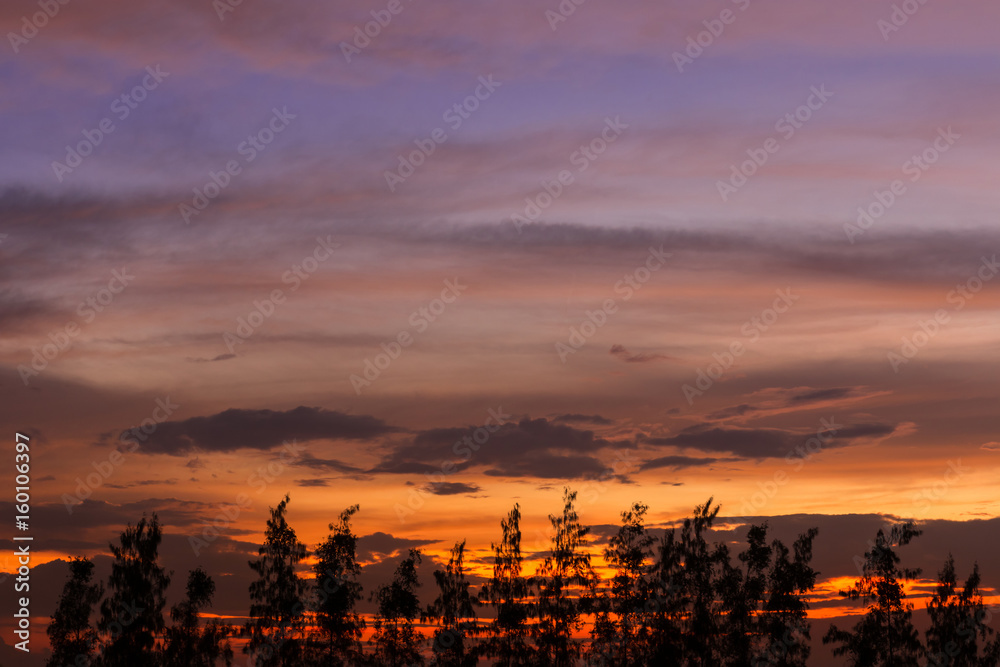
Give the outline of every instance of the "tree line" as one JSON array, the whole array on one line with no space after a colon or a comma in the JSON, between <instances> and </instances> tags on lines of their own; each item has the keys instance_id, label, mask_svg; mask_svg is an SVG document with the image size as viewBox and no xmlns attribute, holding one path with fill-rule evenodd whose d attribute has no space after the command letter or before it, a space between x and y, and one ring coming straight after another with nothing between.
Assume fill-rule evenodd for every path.
<instances>
[{"instance_id":1,"label":"tree line","mask_svg":"<svg viewBox=\"0 0 1000 667\"><path fill-rule=\"evenodd\" d=\"M391 579L367 594L376 607L369 639L361 641L369 622L356 608L364 596L352 519L359 505L345 509L313 552L312 577L302 576L308 551L286 519L289 496L271 510L257 558L248 562L256 576L249 587L250 605L247 622L240 627L202 618L216 591L212 578L200 568L189 572L185 598L169 610L170 624L164 619L165 595L172 576L157 563L162 531L156 514L127 527L110 547L114 562L107 584L93 581L93 563L84 557L70 561L68 578L47 631L53 651L47 667L209 667L234 664L233 640L241 639L245 665L254 667L385 666L470 667L474 665L530 666L803 667L811 652L807 598L820 574L811 565L816 527L800 535L790 546L768 536L768 523L750 526L738 553L725 543L709 543L708 536L720 508L710 499L679 525L657 536L646 525L647 506L638 502L621 514L621 524L603 550L603 564L593 562L589 527L583 525L575 509L576 493L565 489L561 514L549 515L551 547L532 574L525 572L520 507L516 504L501 522L501 540L492 544L493 573L475 592L465 561L465 541L454 544L447 563L433 573L438 594L428 606L417 595L420 551L412 548L399 562ZM860 566L860 577L840 596L862 602L866 611L851 628L830 627L822 641L856 667L995 667L1000 664L1000 640L989 625L991 611L983 605L978 565L962 584L950 556L939 573L936 590L928 605L930 626L922 638L912 624L913 604L907 600L905 583L921 573L902 566L898 550L920 534L911 521L878 532ZM429 638L420 631L419 623L434 628Z\"/></svg>"}]
</instances>

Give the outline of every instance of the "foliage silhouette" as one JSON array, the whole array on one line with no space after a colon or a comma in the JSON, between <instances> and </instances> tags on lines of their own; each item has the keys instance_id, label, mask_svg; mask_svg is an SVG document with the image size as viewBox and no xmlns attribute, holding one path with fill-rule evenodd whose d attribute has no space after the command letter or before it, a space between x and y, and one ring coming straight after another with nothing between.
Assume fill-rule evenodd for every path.
<instances>
[{"instance_id":1,"label":"foliage silhouette","mask_svg":"<svg viewBox=\"0 0 1000 667\"><path fill-rule=\"evenodd\" d=\"M286 495L280 503L273 509L266 525L264 544L258 550L259 559L250 562L250 566L259 577L249 587L251 602L248 621L244 627L244 634L250 638L243 651L253 657L256 667L299 667L303 663L306 623L305 610L306 582L297 574L297 567L307 554L305 546L298 540L294 530L287 524L286 513L290 496Z\"/></svg>"},{"instance_id":2,"label":"foliage silhouette","mask_svg":"<svg viewBox=\"0 0 1000 667\"><path fill-rule=\"evenodd\" d=\"M101 604L101 616L98 627L104 639L100 661L101 667L132 667L136 665L159 667L163 661L162 648L159 644L165 625L163 610L166 604L165 592L170 582L170 576L158 563L158 550L163 535L155 512L148 521L144 515L134 527L130 525L121 533L118 545L109 544L114 560L107 589L108 595Z\"/></svg>"},{"instance_id":3,"label":"foliage silhouette","mask_svg":"<svg viewBox=\"0 0 1000 667\"><path fill-rule=\"evenodd\" d=\"M637 502L621 515L621 523L601 552L611 576L601 581L592 562L593 545L575 507L576 493L566 488L561 513L550 515L551 547L532 576L525 574L519 504L501 522L502 538L492 545L492 575L477 587L466 566L466 542L457 542L434 575L438 595L424 608L418 595L421 553L413 548L397 565L391 581L378 586L368 598L377 605L372 635L364 642L366 623L356 604L363 598L357 537L350 526L358 505L343 510L307 567L307 550L287 521L288 495L271 510L257 558L249 564L258 577L249 585L249 621L240 628L249 662L257 667L390 666L470 667L487 662L504 666L805 667L811 655L807 599L820 574L811 565L817 528L801 533L790 547L768 536L768 523L747 526L744 546L709 541L720 507L707 500L679 525L654 531L646 526L647 506ZM209 667L233 665L232 626L204 618L215 593L215 581L201 568L189 572L185 597L171 609L169 627L164 620L165 594L171 577L157 562L162 529L155 514L125 528L117 545L110 544L113 561L107 586L93 582L94 564L87 559L74 559L47 632L53 649L46 667L93 666ZM914 628L905 584L921 571L902 567L898 550L920 534L912 522L879 531L860 564L860 578L841 596L865 604L865 615L848 631L832 625L822 641L856 667L1000 667L1000 638L989 625L990 613L984 604L978 565L960 586L950 555L939 573L936 591L926 607L930 623L923 642ZM477 605L489 606L494 618L480 623ZM97 627L90 625L91 611L99 604ZM417 620L432 624L426 635L416 627Z\"/></svg>"},{"instance_id":4,"label":"foliage silhouette","mask_svg":"<svg viewBox=\"0 0 1000 667\"><path fill-rule=\"evenodd\" d=\"M865 556L861 577L849 590L839 592L845 598L863 601L867 608L866 614L849 632L832 625L823 639L824 643L839 643L834 650L835 656L848 656L855 666L915 667L924 650L911 620L913 605L907 602L903 581L915 579L920 573L919 569L899 568L900 558L895 550L908 544L921 533L912 522L893 525L888 535L880 529Z\"/></svg>"},{"instance_id":5,"label":"foliage silhouette","mask_svg":"<svg viewBox=\"0 0 1000 667\"><path fill-rule=\"evenodd\" d=\"M82 657L82 661L89 663L99 641L98 631L91 626L90 619L94 606L98 604L103 594L103 585L92 583L94 565L88 558L76 558L69 562L70 577L64 586L47 632L53 653L46 663L47 667L61 667L74 664Z\"/></svg>"},{"instance_id":6,"label":"foliage silhouette","mask_svg":"<svg viewBox=\"0 0 1000 667\"><path fill-rule=\"evenodd\" d=\"M201 568L190 570L186 591L186 598L171 609L172 626L166 630L166 642L164 652L164 666L169 667L212 667L221 661L228 667L232 664L233 651L227 639L231 629L214 620L207 623L204 628L199 628L199 613L209 607L215 592L215 582Z\"/></svg>"},{"instance_id":7,"label":"foliage silhouette","mask_svg":"<svg viewBox=\"0 0 1000 667\"><path fill-rule=\"evenodd\" d=\"M496 665L503 667L515 667L533 664L533 650L528 641L530 629L529 620L533 612L533 604L528 600L532 581L522 575L523 561L521 550L520 507L516 503L506 518L501 521L502 535L501 542L491 544L494 554L493 577L484 584L480 593L480 599L491 605L495 613L495 618L488 628L488 635L482 649L484 656L497 659Z\"/></svg>"},{"instance_id":8,"label":"foliage silhouette","mask_svg":"<svg viewBox=\"0 0 1000 667\"><path fill-rule=\"evenodd\" d=\"M439 595L423 614L422 620L438 621L439 627L433 635L432 645L433 657L431 664L436 667L474 667L477 663L477 656L469 641L480 632L475 607L477 600L469 590L470 583L466 577L464 562L465 541L455 544L451 551L450 558L444 570L435 570L434 576L439 589Z\"/></svg>"},{"instance_id":9,"label":"foliage silhouette","mask_svg":"<svg viewBox=\"0 0 1000 667\"><path fill-rule=\"evenodd\" d=\"M416 569L422 558L418 550L410 549L407 557L400 562L390 583L379 587L371 598L378 603L378 611L374 621L375 633L372 639L374 664L395 667L422 665L424 661L420 651L420 640L414 628L414 620L420 616L420 603L416 592L418 581Z\"/></svg>"},{"instance_id":10,"label":"foliage silhouette","mask_svg":"<svg viewBox=\"0 0 1000 667\"><path fill-rule=\"evenodd\" d=\"M358 580L361 568L357 560L357 537L351 530L350 521L360 508L356 504L342 511L336 524L328 525L331 533L323 543L316 548L317 561L314 566L316 595L316 621L319 636L316 641L319 664L331 667L350 664L359 660L361 653L360 639L366 626L365 620L355 611L355 605L362 597L362 587Z\"/></svg>"},{"instance_id":11,"label":"foliage silhouette","mask_svg":"<svg viewBox=\"0 0 1000 667\"><path fill-rule=\"evenodd\" d=\"M926 633L926 645L928 665L935 667L989 667L1000 664L1000 638L994 637L995 631L986 624L988 618L979 586L981 580L977 564L963 586L959 589L953 558L950 554L938 576L938 586L927 608L931 624Z\"/></svg>"}]
</instances>

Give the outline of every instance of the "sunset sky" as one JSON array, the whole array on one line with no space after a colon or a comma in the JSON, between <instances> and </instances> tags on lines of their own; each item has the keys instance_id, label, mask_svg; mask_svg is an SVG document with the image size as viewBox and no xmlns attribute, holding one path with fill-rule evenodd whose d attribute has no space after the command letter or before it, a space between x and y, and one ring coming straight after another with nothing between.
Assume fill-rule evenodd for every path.
<instances>
[{"instance_id":1,"label":"sunset sky","mask_svg":"<svg viewBox=\"0 0 1000 667\"><path fill-rule=\"evenodd\" d=\"M748 521L767 516L782 539L819 525L816 563L829 594L815 609L842 605L833 594L886 516L914 518L927 529L903 554L932 577L951 549L962 578L978 559L987 587L1000 587L1000 349L1000 226L997 4L983 0L926 3L909 16L886 1L562 2L488 2L134 2L68 3L32 33L33 2L18 0L0 6L5 45L0 50L0 379L2 432L31 433L38 642L66 572L62 558L102 554L126 523L156 510L168 534L162 551L179 591L186 571L200 564L220 576L215 612L245 614L250 558L271 506L290 493L290 521L310 548L326 536L328 522L354 502L371 584L387 578L401 549L418 545L437 558L463 537L484 565L504 512L521 503L527 553L545 551L547 514L558 511L563 486L579 489L581 514L600 543L632 502L647 502L652 526L666 527L712 496L722 505L722 537L741 541ZM196 555L189 538L242 500L250 499ZM119 434L146 423L141 442Z\"/></svg>"}]
</instances>

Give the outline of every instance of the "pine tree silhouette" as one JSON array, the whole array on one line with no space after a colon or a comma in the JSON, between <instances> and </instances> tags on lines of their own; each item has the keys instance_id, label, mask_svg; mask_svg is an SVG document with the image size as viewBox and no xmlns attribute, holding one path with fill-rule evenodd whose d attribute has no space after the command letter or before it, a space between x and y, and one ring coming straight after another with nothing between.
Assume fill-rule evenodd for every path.
<instances>
[{"instance_id":1,"label":"pine tree silhouette","mask_svg":"<svg viewBox=\"0 0 1000 667\"><path fill-rule=\"evenodd\" d=\"M215 667L220 661L229 667L233 660L233 650L227 639L231 629L214 620L207 623L204 628L199 628L199 613L210 606L215 590L215 582L200 568L189 572L185 599L171 609L172 626L167 629L164 653L164 666L169 667Z\"/></svg>"},{"instance_id":2,"label":"pine tree silhouette","mask_svg":"<svg viewBox=\"0 0 1000 667\"><path fill-rule=\"evenodd\" d=\"M523 558L521 552L520 508L516 503L507 518L501 521L502 533L501 542L491 544L494 554L493 577L484 584L480 593L480 599L490 604L497 615L489 627L489 635L482 650L486 656L497 659L496 665L500 667L515 667L533 664L533 649L528 642L529 620L533 611L529 598L531 581L522 575Z\"/></svg>"},{"instance_id":3,"label":"pine tree silhouette","mask_svg":"<svg viewBox=\"0 0 1000 667\"><path fill-rule=\"evenodd\" d=\"M94 565L88 558L75 558L69 562L70 577L65 584L47 630L52 652L51 656L46 663L47 667L63 667L80 663L89 664L99 641L98 631L90 624L92 611L103 595L103 585L92 583Z\"/></svg>"},{"instance_id":4,"label":"pine tree silhouette","mask_svg":"<svg viewBox=\"0 0 1000 667\"><path fill-rule=\"evenodd\" d=\"M811 652L810 641L810 626L807 617L807 604L804 597L815 585L818 572L811 567L813 543L819 530L811 527L805 534L800 534L793 545L794 556L790 559L790 551L777 539L772 544L772 559L767 582L767 599L762 612L759 629L762 634L763 645L756 658L757 664L778 667L805 667Z\"/></svg>"},{"instance_id":5,"label":"pine tree silhouette","mask_svg":"<svg viewBox=\"0 0 1000 667\"><path fill-rule=\"evenodd\" d=\"M371 598L378 603L378 612L374 621L375 633L372 639L374 647L373 659L375 664L390 667L397 667L422 665L424 661L419 649L421 639L414 629L414 620L420 616L420 603L416 591L418 584L416 567L421 561L421 556L418 550L410 549L407 557L400 562L390 583L379 587Z\"/></svg>"},{"instance_id":6,"label":"pine tree silhouette","mask_svg":"<svg viewBox=\"0 0 1000 667\"><path fill-rule=\"evenodd\" d=\"M645 648L649 642L649 628L646 622L646 613L652 600L652 585L648 577L655 538L646 531L644 519L649 506L636 502L630 509L621 514L622 524L616 535L610 538L609 545L604 551L604 559L615 571L608 588L599 598L595 606L594 626L591 633L592 640L588 658L591 663L635 667L646 664Z\"/></svg>"},{"instance_id":7,"label":"pine tree silhouette","mask_svg":"<svg viewBox=\"0 0 1000 667\"><path fill-rule=\"evenodd\" d=\"M318 664L331 667L352 664L358 660L361 653L360 637L366 625L365 621L355 610L355 605L362 597L362 587L358 579L361 567L357 560L357 537L351 530L350 521L354 514L358 512L359 506L355 504L341 513L337 524L329 524L330 534L325 541L316 548L317 561L314 566L317 599L316 608L316 623L318 627Z\"/></svg>"},{"instance_id":8,"label":"pine tree silhouette","mask_svg":"<svg viewBox=\"0 0 1000 667\"><path fill-rule=\"evenodd\" d=\"M130 525L120 534L120 545L109 544L114 559L108 587L108 597L101 603L101 617L98 626L105 640L102 646L101 667L132 667L139 665L158 667L162 664L162 653L159 644L165 625L163 614L165 603L165 592L170 582L170 575L158 565L158 550L162 537L158 516L154 513L148 521L144 515L134 527Z\"/></svg>"},{"instance_id":9,"label":"pine tree silhouette","mask_svg":"<svg viewBox=\"0 0 1000 667\"><path fill-rule=\"evenodd\" d=\"M434 574L439 590L437 598L429 605L422 618L440 623L439 628L435 631L432 644L433 658L431 664L435 667L474 667L477 663L476 652L471 640L480 632L475 611L476 599L469 590L470 583L466 577L464 562L465 540L452 547L450 558L444 570L436 570Z\"/></svg>"},{"instance_id":10,"label":"pine tree silhouette","mask_svg":"<svg viewBox=\"0 0 1000 667\"><path fill-rule=\"evenodd\" d=\"M927 608L932 623L926 634L927 664L933 667L996 667L1000 662L1000 638L988 639L996 633L987 623L989 619L979 587L981 580L977 564L962 588L958 588L953 557L949 554L948 559L939 573L937 589Z\"/></svg>"},{"instance_id":11,"label":"pine tree silhouette","mask_svg":"<svg viewBox=\"0 0 1000 667\"><path fill-rule=\"evenodd\" d=\"M910 522L893 526L888 536L880 528L870 550L866 552L861 577L850 589L840 592L841 596L854 600L861 599L867 607L867 612L851 631L844 631L832 625L822 642L840 644L834 650L835 656L848 656L854 665L878 667L915 667L924 650L911 620L913 605L907 602L902 580L913 579L920 575L920 569L899 569L900 558L895 551L922 533Z\"/></svg>"},{"instance_id":12,"label":"pine tree silhouette","mask_svg":"<svg viewBox=\"0 0 1000 667\"><path fill-rule=\"evenodd\" d=\"M391 581L378 587L370 598L378 606L367 654L360 641L366 623L355 608L362 595L356 541L350 523L359 506L347 507L316 550L315 580L305 581L297 573L308 553L286 520L288 495L271 511L259 556L249 564L259 577L250 586L249 620L242 629L251 663L257 667L306 667L372 665L395 667L423 665L428 656L433 667L472 667L491 657L499 666L732 667L805 667L810 656L807 597L819 575L811 566L816 527L799 536L790 549L777 539L768 541L768 524L748 526L744 547L708 541L720 507L710 499L657 541L646 527L647 505L637 502L621 515L622 523L603 551L603 563L614 571L610 580L599 581L591 561L589 534L575 508L576 492L564 489L562 514L549 515L553 545L533 577L524 575L520 508L517 504L501 522L502 539L493 545L493 572L475 597L465 564L466 542L455 543L447 563L433 573L439 594L425 609L418 598L420 552L412 548L397 566ZM171 609L168 628L162 616L170 576L157 562L162 533L156 514L124 529L117 545L109 544L114 560L107 587L92 582L94 566L87 558L74 559L47 632L53 650L46 667L89 664L99 667L232 667L231 628L217 621L202 622L216 589L213 579L201 568L189 572L185 598ZM978 565L960 586L951 555L939 573L937 590L927 606L931 624L923 647L912 623L913 605L906 600L905 581L919 576L920 570L901 568L898 550L920 534L911 521L878 533L862 561L861 576L842 596L865 603L866 613L849 631L832 626L822 640L856 667L1000 667L1000 638L989 625ZM489 604L497 615L484 629L476 618L476 604ZM417 619L436 624L430 643L414 627ZM97 629L90 627L91 611L100 602ZM310 614L306 602L315 593ZM579 638L589 629L590 642Z\"/></svg>"},{"instance_id":13,"label":"pine tree silhouette","mask_svg":"<svg viewBox=\"0 0 1000 667\"><path fill-rule=\"evenodd\" d=\"M578 494L565 488L563 499L564 507L561 515L548 515L553 532L551 554L545 558L535 578L538 588L537 602L538 620L534 627L537 664L549 667L569 667L575 664L582 647L573 637L582 626L582 615L594 593L596 576L590 562L590 555L586 551L589 528L582 526L574 506Z\"/></svg>"},{"instance_id":14,"label":"pine tree silhouette","mask_svg":"<svg viewBox=\"0 0 1000 667\"><path fill-rule=\"evenodd\" d=\"M249 586L251 601L248 621L242 630L249 640L243 651L253 657L256 667L300 667L303 661L305 622L305 598L307 585L295 571L307 554L305 546L299 542L294 531L288 524L285 516L290 498L287 494L278 505L272 509L266 527L264 543L258 550L260 558L249 563L259 578Z\"/></svg>"}]
</instances>

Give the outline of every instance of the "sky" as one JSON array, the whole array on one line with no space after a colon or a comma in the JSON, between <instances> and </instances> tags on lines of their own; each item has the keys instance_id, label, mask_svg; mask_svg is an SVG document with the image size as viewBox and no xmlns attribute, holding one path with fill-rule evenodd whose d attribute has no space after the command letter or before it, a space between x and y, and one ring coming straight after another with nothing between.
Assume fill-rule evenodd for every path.
<instances>
[{"instance_id":1,"label":"sky","mask_svg":"<svg viewBox=\"0 0 1000 667\"><path fill-rule=\"evenodd\" d=\"M711 496L722 505L722 536L740 541L748 523L766 516L787 541L814 524L824 586L856 574L853 560L884 521L912 517L927 529L907 553L930 577L953 550L961 577L979 560L987 586L1000 586L998 531L998 230L997 4L979 0L948 2L737 0L642 2L288 2L65 3L41 15L40 4L18 0L0 6L5 45L0 45L0 427L32 437L32 514L36 571L49 572L32 613L43 627L71 555L100 555L125 524L155 510L165 525L164 556L178 573L202 564L224 574L215 606L229 616L246 609L247 560L271 507L289 492L291 522L308 546L318 543L341 510L354 503L373 582L411 545L427 550L426 577L455 541L466 538L478 563L487 564L500 519L516 501L524 509L527 552L544 552L546 516L558 510L564 485L579 490L581 514L600 543L632 502L647 502L651 526L666 528ZM814 603L818 615L849 613L832 592Z\"/></svg>"}]
</instances>

